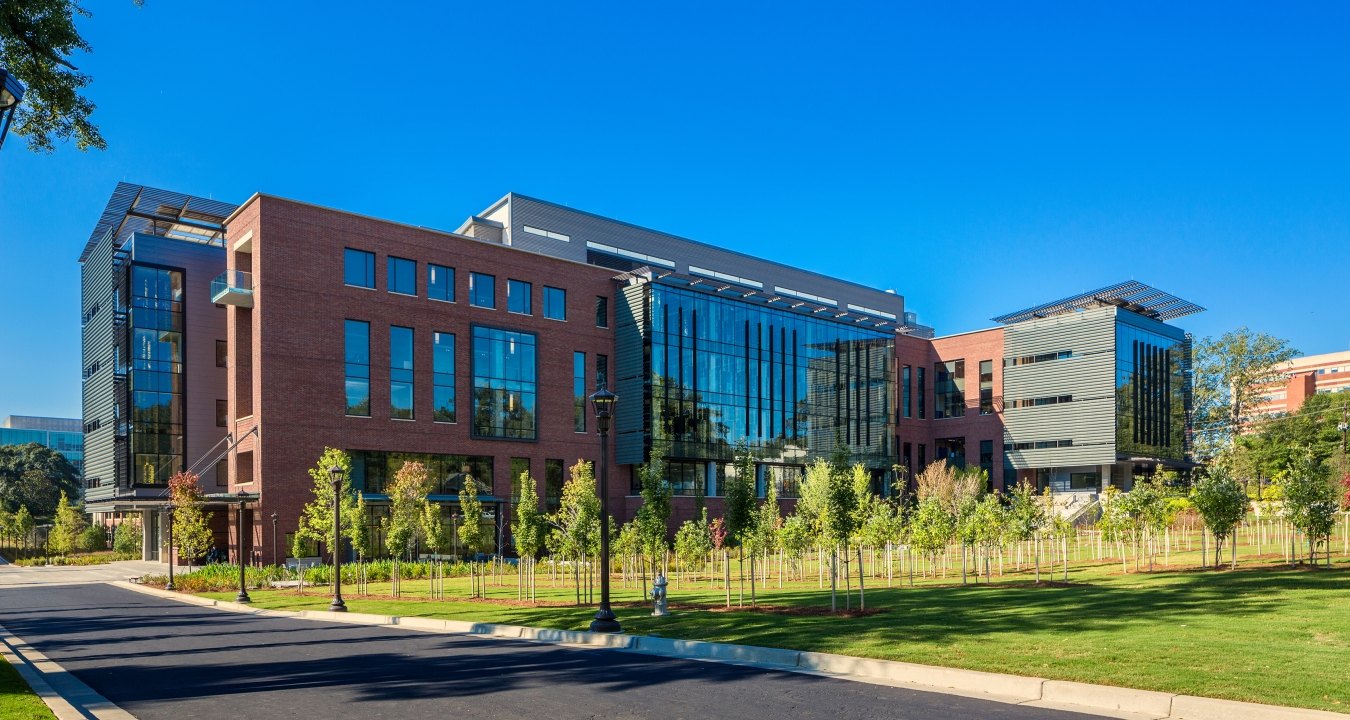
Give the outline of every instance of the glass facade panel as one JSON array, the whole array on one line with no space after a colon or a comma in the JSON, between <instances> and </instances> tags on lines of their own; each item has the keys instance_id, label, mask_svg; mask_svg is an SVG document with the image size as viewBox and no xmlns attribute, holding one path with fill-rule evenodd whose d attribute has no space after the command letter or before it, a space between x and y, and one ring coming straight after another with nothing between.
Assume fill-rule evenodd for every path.
<instances>
[{"instance_id":1,"label":"glass facade panel","mask_svg":"<svg viewBox=\"0 0 1350 720\"><path fill-rule=\"evenodd\" d=\"M180 271L134 265L131 269L131 333L132 341L130 377L132 405L131 446L134 484L165 485L171 475L184 470L183 370L183 277Z\"/></svg>"},{"instance_id":2,"label":"glass facade panel","mask_svg":"<svg viewBox=\"0 0 1350 720\"><path fill-rule=\"evenodd\" d=\"M469 282L470 304L476 307L489 308L495 308L495 276L487 274L471 272Z\"/></svg>"},{"instance_id":3,"label":"glass facade panel","mask_svg":"<svg viewBox=\"0 0 1350 720\"><path fill-rule=\"evenodd\" d=\"M390 256L387 260L387 280L388 292L410 295L417 295L416 268L416 261Z\"/></svg>"},{"instance_id":4,"label":"glass facade panel","mask_svg":"<svg viewBox=\"0 0 1350 720\"><path fill-rule=\"evenodd\" d=\"M926 419L926 372L924 367L917 367L916 387L917 393L918 419Z\"/></svg>"},{"instance_id":5,"label":"glass facade panel","mask_svg":"<svg viewBox=\"0 0 1350 720\"><path fill-rule=\"evenodd\" d=\"M566 320L566 293L565 289L546 286L543 289L544 317L556 320Z\"/></svg>"},{"instance_id":6,"label":"glass facade panel","mask_svg":"<svg viewBox=\"0 0 1350 720\"><path fill-rule=\"evenodd\" d=\"M370 356L369 323L361 320L345 320L345 378L346 414L356 416L370 416Z\"/></svg>"},{"instance_id":7,"label":"glass facade panel","mask_svg":"<svg viewBox=\"0 0 1350 720\"><path fill-rule=\"evenodd\" d=\"M767 485L772 483L778 498L798 498L801 483L804 477L804 467L798 466L776 465L763 465L764 490L760 493L762 497L767 491Z\"/></svg>"},{"instance_id":8,"label":"glass facade panel","mask_svg":"<svg viewBox=\"0 0 1350 720\"><path fill-rule=\"evenodd\" d=\"M673 459L731 460L735 443L745 438L759 460L792 459L797 462L828 455L842 442L857 461L884 468L894 462L890 449L893 335L812 316L666 285L651 285L650 292L650 332L644 333L650 356L650 390L645 411L645 429L652 438L670 440Z\"/></svg>"},{"instance_id":9,"label":"glass facade panel","mask_svg":"<svg viewBox=\"0 0 1350 720\"><path fill-rule=\"evenodd\" d=\"M532 283L508 278L507 288L508 302L508 312L527 315L532 314Z\"/></svg>"},{"instance_id":10,"label":"glass facade panel","mask_svg":"<svg viewBox=\"0 0 1350 720\"><path fill-rule=\"evenodd\" d=\"M953 465L959 468L964 468L966 464L965 447L965 437L937 439L934 445L934 460L946 460L949 465Z\"/></svg>"},{"instance_id":11,"label":"glass facade panel","mask_svg":"<svg viewBox=\"0 0 1350 720\"><path fill-rule=\"evenodd\" d=\"M1189 346L1185 341L1117 322L1116 372L1117 452L1123 455L1178 460L1186 458L1186 405L1190 390L1188 370L1190 363Z\"/></svg>"},{"instance_id":12,"label":"glass facade panel","mask_svg":"<svg viewBox=\"0 0 1350 720\"><path fill-rule=\"evenodd\" d=\"M935 363L935 410L934 415L935 419L962 417L964 413L964 360Z\"/></svg>"},{"instance_id":13,"label":"glass facade panel","mask_svg":"<svg viewBox=\"0 0 1350 720\"><path fill-rule=\"evenodd\" d=\"M374 289L375 285L375 253L346 248L344 252L344 284L351 286Z\"/></svg>"},{"instance_id":14,"label":"glass facade panel","mask_svg":"<svg viewBox=\"0 0 1350 720\"><path fill-rule=\"evenodd\" d=\"M986 492L992 492L994 488L993 483L993 440L980 440L980 453L979 458L980 468L985 472L986 478Z\"/></svg>"},{"instance_id":15,"label":"glass facade panel","mask_svg":"<svg viewBox=\"0 0 1350 720\"><path fill-rule=\"evenodd\" d=\"M414 334L411 328L391 326L390 331L390 417L394 419L414 419L414 410L413 405L414 391L413 360Z\"/></svg>"},{"instance_id":16,"label":"glass facade panel","mask_svg":"<svg viewBox=\"0 0 1350 720\"><path fill-rule=\"evenodd\" d=\"M597 296L595 304L595 321L596 327L605 328L609 328L609 323L608 298L603 296Z\"/></svg>"},{"instance_id":17,"label":"glass facade panel","mask_svg":"<svg viewBox=\"0 0 1350 720\"><path fill-rule=\"evenodd\" d=\"M545 510L551 513L557 511L560 506L564 479L564 461L560 459L545 459L545 477L544 498Z\"/></svg>"},{"instance_id":18,"label":"glass facade panel","mask_svg":"<svg viewBox=\"0 0 1350 720\"><path fill-rule=\"evenodd\" d=\"M901 384L902 399L903 417L907 419L912 417L912 369L910 365L904 365L902 369Z\"/></svg>"},{"instance_id":19,"label":"glass facade panel","mask_svg":"<svg viewBox=\"0 0 1350 720\"><path fill-rule=\"evenodd\" d=\"M454 280L455 276L453 268L427 263L427 278L428 298L448 302L455 302Z\"/></svg>"},{"instance_id":20,"label":"glass facade panel","mask_svg":"<svg viewBox=\"0 0 1350 720\"><path fill-rule=\"evenodd\" d=\"M706 480L707 464L702 462L675 461L667 464L667 476L673 495L682 496L701 496L706 494Z\"/></svg>"},{"instance_id":21,"label":"glass facade panel","mask_svg":"<svg viewBox=\"0 0 1350 720\"><path fill-rule=\"evenodd\" d=\"M437 332L433 338L433 421L453 423L457 421L455 399L455 338L454 334Z\"/></svg>"},{"instance_id":22,"label":"glass facade panel","mask_svg":"<svg viewBox=\"0 0 1350 720\"><path fill-rule=\"evenodd\" d=\"M481 495L491 495L493 491L493 457L444 454L427 454L355 450L348 451L352 462L352 482L355 489L368 495L381 495L385 493L387 485L406 461L420 461L427 469L430 486L429 495L457 497L463 486L465 476L471 476L479 486Z\"/></svg>"},{"instance_id":23,"label":"glass facade panel","mask_svg":"<svg viewBox=\"0 0 1350 720\"><path fill-rule=\"evenodd\" d=\"M586 356L584 352L576 351L574 355L573 387L574 393L574 432L582 433L586 431L587 402L586 387Z\"/></svg>"},{"instance_id":24,"label":"glass facade panel","mask_svg":"<svg viewBox=\"0 0 1350 720\"><path fill-rule=\"evenodd\" d=\"M533 334L479 326L473 329L473 434L482 437L518 439L536 439L536 339Z\"/></svg>"},{"instance_id":25,"label":"glass facade panel","mask_svg":"<svg viewBox=\"0 0 1350 720\"><path fill-rule=\"evenodd\" d=\"M979 411L981 415L991 414L995 412L993 394L993 360L982 360L979 364L979 397L980 407Z\"/></svg>"}]
</instances>

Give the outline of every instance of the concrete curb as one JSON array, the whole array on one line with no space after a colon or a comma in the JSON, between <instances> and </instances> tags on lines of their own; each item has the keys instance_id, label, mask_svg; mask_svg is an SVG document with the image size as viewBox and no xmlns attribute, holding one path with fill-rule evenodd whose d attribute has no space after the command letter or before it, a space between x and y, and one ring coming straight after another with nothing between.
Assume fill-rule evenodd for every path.
<instances>
[{"instance_id":1,"label":"concrete curb","mask_svg":"<svg viewBox=\"0 0 1350 720\"><path fill-rule=\"evenodd\" d=\"M0 653L16 670L33 691L47 706L58 720L136 720L133 716L86 685L64 668L0 626Z\"/></svg>"},{"instance_id":2,"label":"concrete curb","mask_svg":"<svg viewBox=\"0 0 1350 720\"><path fill-rule=\"evenodd\" d=\"M860 682L880 682L922 691L951 693L1011 704L1027 704L1110 716L1167 720L1350 720L1350 714L1223 700L1117 687L804 651L649 636L597 633L426 618L312 611L295 612L263 610L231 602L211 600L119 581L110 584L147 594L234 612L356 624L397 626L416 631L464 634L620 651L674 658L752 666L824 676Z\"/></svg>"}]
</instances>

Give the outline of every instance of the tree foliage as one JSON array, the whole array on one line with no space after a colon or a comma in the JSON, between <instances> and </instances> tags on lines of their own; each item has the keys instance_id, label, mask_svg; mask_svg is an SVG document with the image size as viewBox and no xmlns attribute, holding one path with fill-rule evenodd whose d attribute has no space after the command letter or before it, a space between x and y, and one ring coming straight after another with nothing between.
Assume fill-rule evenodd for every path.
<instances>
[{"instance_id":1,"label":"tree foliage","mask_svg":"<svg viewBox=\"0 0 1350 720\"><path fill-rule=\"evenodd\" d=\"M143 534L141 522L138 518L124 518L116 527L114 532L113 547L114 551L120 555L140 557L143 552Z\"/></svg>"},{"instance_id":2,"label":"tree foliage","mask_svg":"<svg viewBox=\"0 0 1350 720\"><path fill-rule=\"evenodd\" d=\"M29 443L22 445L0 446L0 506L12 512L24 507L33 517L52 518L57 508L59 496L63 493L70 497L77 497L80 492L78 471L65 457L55 450L37 443Z\"/></svg>"},{"instance_id":3,"label":"tree foliage","mask_svg":"<svg viewBox=\"0 0 1350 720\"><path fill-rule=\"evenodd\" d=\"M1303 534L1307 543L1310 562L1315 558L1317 545L1328 540L1335 523L1335 515L1338 509L1337 489L1327 472L1316 459L1311 451L1306 450L1303 454L1290 464L1281 482L1284 497L1283 511L1289 522Z\"/></svg>"},{"instance_id":4,"label":"tree foliage","mask_svg":"<svg viewBox=\"0 0 1350 720\"><path fill-rule=\"evenodd\" d=\"M307 471L313 482L312 491L313 499L303 507L294 539L293 555L301 558L303 549L310 542L323 542L332 553L336 548L333 517L334 491L330 468L335 466L340 468L340 507L341 536L362 552L365 543L363 506L350 483L351 464L350 457L342 450L326 447L316 465Z\"/></svg>"},{"instance_id":5,"label":"tree foliage","mask_svg":"<svg viewBox=\"0 0 1350 720\"><path fill-rule=\"evenodd\" d=\"M35 152L51 152L56 142L73 140L79 150L106 148L106 144L98 128L89 118L96 106L81 93L92 79L73 64L72 57L77 52L90 52L92 48L76 29L76 17L91 17L90 13L71 0L0 0L0 64L26 86L26 92L15 116L12 132L26 137L29 149Z\"/></svg>"},{"instance_id":6,"label":"tree foliage","mask_svg":"<svg viewBox=\"0 0 1350 720\"><path fill-rule=\"evenodd\" d=\"M707 510L703 507L699 519L687 520L678 528L675 537L675 554L685 567L695 567L702 562L713 549L713 543L711 538Z\"/></svg>"},{"instance_id":7,"label":"tree foliage","mask_svg":"<svg viewBox=\"0 0 1350 720\"><path fill-rule=\"evenodd\" d=\"M560 506L553 519L558 528L558 548L565 555L571 557L582 557L591 555L598 551L600 530L599 503L592 463L579 459L571 469L571 476L564 484Z\"/></svg>"},{"instance_id":8,"label":"tree foliage","mask_svg":"<svg viewBox=\"0 0 1350 720\"><path fill-rule=\"evenodd\" d=\"M1192 505L1200 515L1205 525L1215 537L1215 563L1217 566L1222 551L1223 539L1231 536L1233 531L1245 516L1248 506L1248 497L1241 484L1222 467L1214 467L1204 476L1194 482L1189 496Z\"/></svg>"},{"instance_id":9,"label":"tree foliage","mask_svg":"<svg viewBox=\"0 0 1350 720\"><path fill-rule=\"evenodd\" d=\"M431 534L426 524L432 514L439 524L439 511L429 501L429 474L421 462L409 460L403 463L386 488L389 499L389 516L385 521L386 539L390 552L396 557L410 555L419 544L430 545ZM440 545L437 537L435 544Z\"/></svg>"},{"instance_id":10,"label":"tree foliage","mask_svg":"<svg viewBox=\"0 0 1350 720\"><path fill-rule=\"evenodd\" d=\"M520 558L536 558L542 548L544 531L546 527L543 516L540 510L535 480L531 477L528 471L522 471L519 477L520 490L515 505L515 517L511 527L513 540Z\"/></svg>"},{"instance_id":11,"label":"tree foliage","mask_svg":"<svg viewBox=\"0 0 1350 720\"><path fill-rule=\"evenodd\" d=\"M48 547L54 553L60 555L66 555L79 549L79 542L81 534L87 525L82 508L77 504L72 504L64 491L60 495L54 517L54 523L48 537Z\"/></svg>"},{"instance_id":12,"label":"tree foliage","mask_svg":"<svg viewBox=\"0 0 1350 720\"><path fill-rule=\"evenodd\" d=\"M666 465L665 458L667 445L662 440L653 444L648 461L637 468L642 500L634 520L641 550L654 565L667 549L668 524L671 512L672 490L666 476Z\"/></svg>"},{"instance_id":13,"label":"tree foliage","mask_svg":"<svg viewBox=\"0 0 1350 720\"><path fill-rule=\"evenodd\" d=\"M1228 444L1231 438L1242 434L1250 419L1251 410L1267 389L1263 386L1282 380L1286 364L1300 353L1285 340L1242 327L1215 338L1205 338L1195 345L1193 392L1197 453L1203 457L1210 457Z\"/></svg>"},{"instance_id":14,"label":"tree foliage","mask_svg":"<svg viewBox=\"0 0 1350 720\"><path fill-rule=\"evenodd\" d=\"M199 477L193 472L180 472L172 476L169 481L170 504L172 508L172 524L174 545L181 559L186 559L191 563L206 553L213 543L213 538L209 525L210 514L205 512L203 508L204 497L199 485Z\"/></svg>"},{"instance_id":15,"label":"tree foliage","mask_svg":"<svg viewBox=\"0 0 1350 720\"><path fill-rule=\"evenodd\" d=\"M468 553L484 553L490 548L491 533L483 527L482 520L483 511L477 482L470 476L465 476L459 496L461 510L463 514L463 521L458 528L459 541Z\"/></svg>"}]
</instances>

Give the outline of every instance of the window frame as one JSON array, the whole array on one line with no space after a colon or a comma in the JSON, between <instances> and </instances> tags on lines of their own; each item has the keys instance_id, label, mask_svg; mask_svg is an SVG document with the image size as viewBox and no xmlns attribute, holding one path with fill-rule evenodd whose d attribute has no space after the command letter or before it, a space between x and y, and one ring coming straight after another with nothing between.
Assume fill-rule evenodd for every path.
<instances>
[{"instance_id":1,"label":"window frame","mask_svg":"<svg viewBox=\"0 0 1350 720\"><path fill-rule=\"evenodd\" d=\"M455 280L455 268L450 266L446 266L435 263L426 262L427 272L427 299L441 302L456 303ZM445 285L447 292L445 293L446 297L438 297L433 294L433 279L432 274L437 269L444 271L448 281Z\"/></svg>"},{"instance_id":2,"label":"window frame","mask_svg":"<svg viewBox=\"0 0 1350 720\"><path fill-rule=\"evenodd\" d=\"M470 271L469 280L469 306L486 309L496 309L495 294L495 282L496 276L492 274L473 271ZM490 283L491 287L489 291L488 304L479 304L477 293L482 290L478 287L481 279L487 279Z\"/></svg>"},{"instance_id":3,"label":"window frame","mask_svg":"<svg viewBox=\"0 0 1350 720\"><path fill-rule=\"evenodd\" d=\"M414 297L418 296L417 285L417 260L388 255L386 265L386 285L388 293ZM411 264L411 271L409 275L412 285L410 293L400 289L396 289L395 282L401 273L396 274L396 266L400 266L404 263Z\"/></svg>"},{"instance_id":4,"label":"window frame","mask_svg":"<svg viewBox=\"0 0 1350 720\"><path fill-rule=\"evenodd\" d=\"M533 306L532 302L533 286L532 282L507 277L507 313L528 316L533 316ZM523 294L512 290L523 287L524 309L520 310L515 308Z\"/></svg>"},{"instance_id":5,"label":"window frame","mask_svg":"<svg viewBox=\"0 0 1350 720\"><path fill-rule=\"evenodd\" d=\"M356 248L344 247L344 263L343 282L345 286L371 290L376 290L377 283L375 267L376 253ZM367 261L365 272L369 280L369 285L361 284L353 284L348 282L349 274L348 262L352 259L353 254L362 255Z\"/></svg>"},{"instance_id":6,"label":"window frame","mask_svg":"<svg viewBox=\"0 0 1350 720\"><path fill-rule=\"evenodd\" d=\"M566 322L567 318L567 289L545 285L542 292L543 308L543 318L560 321ZM556 315L550 310L553 303L550 296L556 293L561 295L561 301L558 306L561 310L560 314Z\"/></svg>"}]
</instances>

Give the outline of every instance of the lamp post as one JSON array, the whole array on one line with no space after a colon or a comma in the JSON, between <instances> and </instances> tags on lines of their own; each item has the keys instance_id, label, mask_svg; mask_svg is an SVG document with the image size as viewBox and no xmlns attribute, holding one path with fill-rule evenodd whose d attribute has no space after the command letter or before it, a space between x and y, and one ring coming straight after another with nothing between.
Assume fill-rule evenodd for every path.
<instances>
[{"instance_id":1,"label":"lamp post","mask_svg":"<svg viewBox=\"0 0 1350 720\"><path fill-rule=\"evenodd\" d=\"M341 595L341 555L340 551L341 541L340 507L343 472L341 466L335 465L329 468L330 475L333 485L334 540L332 550L334 567L333 578L333 598L330 604L329 611L334 612L346 612L347 609Z\"/></svg>"},{"instance_id":2,"label":"lamp post","mask_svg":"<svg viewBox=\"0 0 1350 720\"><path fill-rule=\"evenodd\" d=\"M174 582L173 543L173 509L170 504L166 513L168 521L166 530L168 539L166 552L168 563L168 580L165 589L172 591L176 589Z\"/></svg>"},{"instance_id":3,"label":"lamp post","mask_svg":"<svg viewBox=\"0 0 1350 720\"><path fill-rule=\"evenodd\" d=\"M237 537L237 558L239 565L239 589L236 599L237 603L251 603L251 599L246 590L246 580L244 521L244 515L249 493L244 490L240 490L237 495L238 499Z\"/></svg>"},{"instance_id":4,"label":"lamp post","mask_svg":"<svg viewBox=\"0 0 1350 720\"><path fill-rule=\"evenodd\" d=\"M272 536L273 562L274 565L280 566L279 558L277 552L277 524L278 516L275 512L271 514L272 530Z\"/></svg>"},{"instance_id":5,"label":"lamp post","mask_svg":"<svg viewBox=\"0 0 1350 720\"><path fill-rule=\"evenodd\" d=\"M24 93L24 86L11 76L5 68L0 68L0 147L2 145L17 108L22 100Z\"/></svg>"},{"instance_id":6,"label":"lamp post","mask_svg":"<svg viewBox=\"0 0 1350 720\"><path fill-rule=\"evenodd\" d=\"M610 570L608 492L608 431L617 396L607 389L605 381L602 377L597 382L597 390L590 398L594 409L601 443L599 485L600 507L600 564L601 598L600 606L590 626L592 632L616 633L623 631L610 606Z\"/></svg>"}]
</instances>

